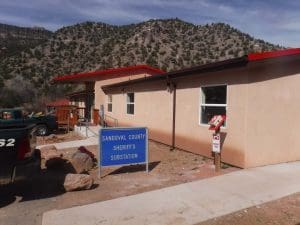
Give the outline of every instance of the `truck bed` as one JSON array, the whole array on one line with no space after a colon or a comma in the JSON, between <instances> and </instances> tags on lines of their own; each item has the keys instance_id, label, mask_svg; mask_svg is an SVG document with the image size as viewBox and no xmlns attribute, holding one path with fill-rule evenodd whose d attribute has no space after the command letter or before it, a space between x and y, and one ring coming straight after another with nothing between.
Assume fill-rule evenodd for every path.
<instances>
[{"instance_id":1,"label":"truck bed","mask_svg":"<svg viewBox=\"0 0 300 225\"><path fill-rule=\"evenodd\" d=\"M34 132L34 125L14 125L12 126L0 126L0 183L6 183L9 181L11 181L16 173L16 169L18 165L26 164L26 162L33 159L36 146L36 140ZM22 152L26 148L28 152L29 147L30 149L30 155L24 159L22 156Z\"/></svg>"}]
</instances>

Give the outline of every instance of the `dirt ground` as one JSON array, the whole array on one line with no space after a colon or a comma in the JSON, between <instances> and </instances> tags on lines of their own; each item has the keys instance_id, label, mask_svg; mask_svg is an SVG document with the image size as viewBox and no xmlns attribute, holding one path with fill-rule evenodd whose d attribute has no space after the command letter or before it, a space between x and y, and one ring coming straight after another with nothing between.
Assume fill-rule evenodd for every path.
<instances>
[{"instance_id":1,"label":"dirt ground","mask_svg":"<svg viewBox=\"0 0 300 225\"><path fill-rule=\"evenodd\" d=\"M238 169L224 165L220 173L215 173L212 160L190 153L179 150L170 151L168 147L162 144L151 142L149 143L150 172L146 174L144 165L119 167L107 167L102 169L102 178L98 180L98 168L94 168L90 173L93 177L95 181L93 189L85 191L69 192L65 192L62 186L65 175L69 172L67 166L63 166L58 170L48 170L43 166L41 174L31 181L21 182L15 184L11 186L0 187L0 224L11 225L41 225L42 217L43 212L55 209L59 209L102 201L135 194L183 183L231 172ZM69 158L76 150L76 148L62 150L65 158ZM97 155L97 146L90 146L86 148ZM64 141L72 139L72 137L65 137ZM47 143L52 143L48 139Z\"/></svg>"},{"instance_id":2,"label":"dirt ground","mask_svg":"<svg viewBox=\"0 0 300 225\"><path fill-rule=\"evenodd\" d=\"M261 225L300 225L300 193L298 193L275 201L264 204L246 209L224 216L217 218L198 224L199 225Z\"/></svg>"},{"instance_id":3,"label":"dirt ground","mask_svg":"<svg viewBox=\"0 0 300 225\"><path fill-rule=\"evenodd\" d=\"M74 132L65 133L61 131L57 132L59 133L48 135L50 136L42 137L37 137L37 144L38 146L41 145L56 143L69 141L85 139L83 137L78 134Z\"/></svg>"},{"instance_id":4,"label":"dirt ground","mask_svg":"<svg viewBox=\"0 0 300 225\"><path fill-rule=\"evenodd\" d=\"M236 168L225 165L220 173L215 173L212 160L203 157L179 150L170 151L167 146L154 142L150 142L149 148L150 152L150 173L146 174L144 165L127 167L109 167L102 169L102 178L98 180L98 168L94 168L90 173L95 180L95 184L92 190L73 192L65 192L62 186L65 175L69 172L66 166L62 166L59 170L47 170L43 164L41 174L33 179L25 182L20 182L10 186L4 186L0 187L0 225L40 225L42 220L42 214L47 211L55 209L59 209L112 199L120 197L157 189L182 183L201 179L230 172L237 170ZM278 200L254 207L243 210L198 224L199 225L246 225L261 224L300 225L300 193ZM58 135L47 139L40 139L44 144L48 143L75 140L79 137L75 133ZM76 148L62 150L65 158L69 158L76 150ZM97 146L91 146L87 149L97 155Z\"/></svg>"}]
</instances>

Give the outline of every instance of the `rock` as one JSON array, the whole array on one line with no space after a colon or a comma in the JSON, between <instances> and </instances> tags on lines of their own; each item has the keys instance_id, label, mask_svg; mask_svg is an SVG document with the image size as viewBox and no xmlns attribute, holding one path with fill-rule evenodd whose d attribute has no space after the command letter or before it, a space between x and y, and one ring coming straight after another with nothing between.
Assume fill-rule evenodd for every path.
<instances>
[{"instance_id":1,"label":"rock","mask_svg":"<svg viewBox=\"0 0 300 225\"><path fill-rule=\"evenodd\" d=\"M93 183L94 182L92 177L90 175L84 174L67 174L64 181L64 189L69 192L70 191L88 190L89 189L92 187Z\"/></svg>"},{"instance_id":2,"label":"rock","mask_svg":"<svg viewBox=\"0 0 300 225\"><path fill-rule=\"evenodd\" d=\"M74 153L70 161L76 173L80 174L81 173L87 172L91 169L92 169L94 164L93 161L93 160L88 154L78 151Z\"/></svg>"},{"instance_id":3,"label":"rock","mask_svg":"<svg viewBox=\"0 0 300 225\"><path fill-rule=\"evenodd\" d=\"M48 169L52 169L61 167L62 165L65 161L63 158L63 154L62 154L58 151L54 145L49 145L51 146L47 146L40 149L41 153L41 158L44 159L45 159L45 165Z\"/></svg>"},{"instance_id":4,"label":"rock","mask_svg":"<svg viewBox=\"0 0 300 225\"><path fill-rule=\"evenodd\" d=\"M54 145L49 145L51 146L47 146L43 147L40 149L41 153L41 158L46 160L57 157L61 157L64 155L58 151Z\"/></svg>"},{"instance_id":5,"label":"rock","mask_svg":"<svg viewBox=\"0 0 300 225\"><path fill-rule=\"evenodd\" d=\"M78 149L80 152L88 154L93 160L95 160L95 156L91 151L87 150L84 146L80 146Z\"/></svg>"}]
</instances>

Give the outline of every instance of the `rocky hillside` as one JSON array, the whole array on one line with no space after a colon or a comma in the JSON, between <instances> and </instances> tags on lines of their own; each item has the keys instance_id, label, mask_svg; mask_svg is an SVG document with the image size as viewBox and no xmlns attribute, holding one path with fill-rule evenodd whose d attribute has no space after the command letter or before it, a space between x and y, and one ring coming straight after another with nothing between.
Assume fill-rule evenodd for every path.
<instances>
[{"instance_id":1,"label":"rocky hillside","mask_svg":"<svg viewBox=\"0 0 300 225\"><path fill-rule=\"evenodd\" d=\"M148 64L169 71L183 68L241 56L250 52L267 51L282 48L280 47L254 38L226 24L221 23L202 25L196 25L176 19L152 20L143 23L120 26L114 26L102 23L87 22L63 28L55 32L50 39L35 47L5 58L0 65L0 81L7 89L15 91L13 88L16 81L25 83L34 89L35 96L49 95L57 92L57 88L49 85L49 81L54 75L65 74L123 66L138 64Z\"/></svg>"},{"instance_id":2,"label":"rocky hillside","mask_svg":"<svg viewBox=\"0 0 300 225\"><path fill-rule=\"evenodd\" d=\"M52 32L49 31L43 28L36 27L32 28L19 27L10 25L2 24L0 22L0 59L16 54L26 49L32 48L48 40L52 36Z\"/></svg>"}]
</instances>

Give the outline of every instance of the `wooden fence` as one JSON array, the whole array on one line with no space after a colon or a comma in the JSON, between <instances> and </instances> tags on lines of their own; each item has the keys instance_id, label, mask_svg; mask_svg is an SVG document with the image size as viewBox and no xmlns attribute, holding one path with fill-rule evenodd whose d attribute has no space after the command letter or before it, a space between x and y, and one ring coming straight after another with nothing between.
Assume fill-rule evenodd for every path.
<instances>
[{"instance_id":1,"label":"wooden fence","mask_svg":"<svg viewBox=\"0 0 300 225\"><path fill-rule=\"evenodd\" d=\"M69 105L67 106L62 106L56 107L56 115L58 123L58 127L61 128L67 129L69 131L70 129L74 129L74 126L77 124L78 120L78 111L76 106L73 106Z\"/></svg>"},{"instance_id":2,"label":"wooden fence","mask_svg":"<svg viewBox=\"0 0 300 225\"><path fill-rule=\"evenodd\" d=\"M68 106L62 106L56 107L56 115L58 123L59 128L63 128L68 130L69 131L70 129L74 129L74 127L78 122L79 119L84 119L84 116L85 108L75 106L71 105L66 105ZM99 110L95 109L93 111L93 124L98 125L100 124Z\"/></svg>"}]
</instances>

